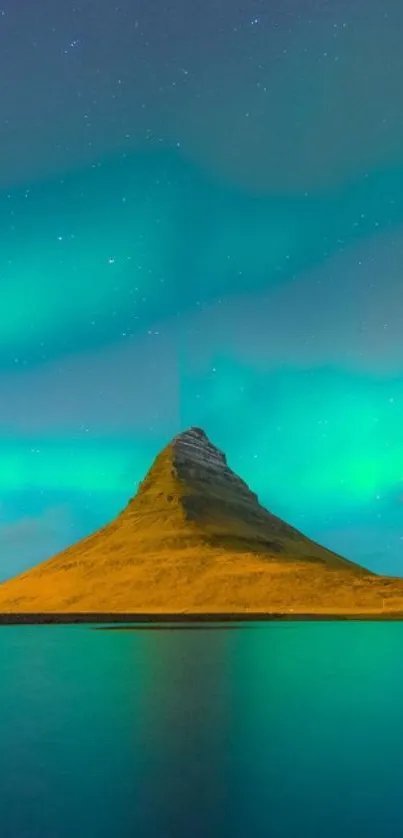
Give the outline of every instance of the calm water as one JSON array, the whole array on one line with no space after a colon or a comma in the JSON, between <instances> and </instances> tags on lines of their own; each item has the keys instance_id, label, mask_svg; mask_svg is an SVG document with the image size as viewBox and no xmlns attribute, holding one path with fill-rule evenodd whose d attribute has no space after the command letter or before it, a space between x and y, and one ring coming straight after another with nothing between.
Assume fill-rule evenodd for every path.
<instances>
[{"instance_id":1,"label":"calm water","mask_svg":"<svg viewBox=\"0 0 403 838\"><path fill-rule=\"evenodd\" d=\"M272 838L364 836L403 836L403 623L272 623L233 628L123 631L96 630L89 627L0 627L0 838L182 838Z\"/></svg>"}]
</instances>

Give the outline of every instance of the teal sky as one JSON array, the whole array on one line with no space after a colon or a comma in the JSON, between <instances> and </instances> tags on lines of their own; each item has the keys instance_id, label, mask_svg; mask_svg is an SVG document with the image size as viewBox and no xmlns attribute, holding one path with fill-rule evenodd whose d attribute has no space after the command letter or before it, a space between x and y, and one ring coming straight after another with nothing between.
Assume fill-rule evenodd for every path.
<instances>
[{"instance_id":1,"label":"teal sky","mask_svg":"<svg viewBox=\"0 0 403 838\"><path fill-rule=\"evenodd\" d=\"M398 2L351 4L288 0L277 13L258 2L207 4L203 18L191 18L181 0L159 15L124 1L116 8L101 0L94 18L91 2L66 2L36 16L7 2L1 20L11 91L3 91L3 159L0 175L0 579L45 558L111 519L131 497L159 449L176 433L192 424L201 425L267 507L327 546L378 571L403 575L403 123L400 88L403 60L399 38L403 14Z\"/></svg>"}]
</instances>

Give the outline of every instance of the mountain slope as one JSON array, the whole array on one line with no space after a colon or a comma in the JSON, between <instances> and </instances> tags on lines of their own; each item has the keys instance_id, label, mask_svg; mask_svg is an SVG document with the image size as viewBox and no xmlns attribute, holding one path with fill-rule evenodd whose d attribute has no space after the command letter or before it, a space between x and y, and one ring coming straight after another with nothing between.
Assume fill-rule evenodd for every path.
<instances>
[{"instance_id":1,"label":"mountain slope","mask_svg":"<svg viewBox=\"0 0 403 838\"><path fill-rule=\"evenodd\" d=\"M376 576L318 545L263 508L245 483L228 467L225 456L209 441L203 430L192 428L178 436L158 455L135 496L113 522L53 558L0 586L0 612L48 612L210 612L280 611L311 612L366 612L403 609L403 581Z\"/></svg>"}]
</instances>

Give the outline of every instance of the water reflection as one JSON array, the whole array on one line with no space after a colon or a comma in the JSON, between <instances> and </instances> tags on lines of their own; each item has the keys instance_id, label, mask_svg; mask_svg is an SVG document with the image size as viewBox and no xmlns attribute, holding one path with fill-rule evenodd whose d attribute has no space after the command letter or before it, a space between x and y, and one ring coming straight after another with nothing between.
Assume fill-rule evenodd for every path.
<instances>
[{"instance_id":1,"label":"water reflection","mask_svg":"<svg viewBox=\"0 0 403 838\"><path fill-rule=\"evenodd\" d=\"M148 627L93 631L82 626L17 626L0 630L0 809L2 838L181 838L294 838L296 834L332 838L361 832L370 838L402 836L403 814L399 806L403 756L403 624L384 623L273 623L255 624L252 630L237 626Z\"/></svg>"},{"instance_id":2,"label":"water reflection","mask_svg":"<svg viewBox=\"0 0 403 838\"><path fill-rule=\"evenodd\" d=\"M195 625L175 624L171 625L167 624L162 625L158 624L149 624L145 625L118 625L96 626L92 627L93 630L98 631L127 631L131 632L146 631L159 631L163 632L170 631L183 631L187 632L192 631L222 631L235 630L239 629L239 626L235 624L229 625L222 625L218 624L214 625ZM245 630L251 627L246 625L245 625Z\"/></svg>"}]
</instances>

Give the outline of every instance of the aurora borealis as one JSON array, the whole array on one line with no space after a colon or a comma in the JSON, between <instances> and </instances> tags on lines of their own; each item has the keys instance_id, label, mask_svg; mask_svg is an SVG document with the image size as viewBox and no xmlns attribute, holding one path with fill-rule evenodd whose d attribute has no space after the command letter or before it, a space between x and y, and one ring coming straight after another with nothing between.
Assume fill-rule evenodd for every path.
<instances>
[{"instance_id":1,"label":"aurora borealis","mask_svg":"<svg viewBox=\"0 0 403 838\"><path fill-rule=\"evenodd\" d=\"M19 5L6 0L0 18L2 89L0 192L0 556L0 578L5 578L47 557L111 519L134 493L157 451L176 433L193 424L201 426L268 508L325 545L377 571L403 575L403 114L401 102L403 8L399 2L284 0L280 4L205 0L202 13L184 0L148 5L126 0L111 5L107 0L68 0Z\"/></svg>"}]
</instances>

